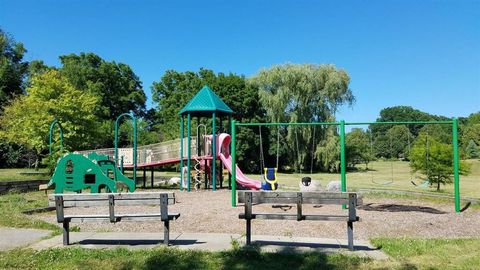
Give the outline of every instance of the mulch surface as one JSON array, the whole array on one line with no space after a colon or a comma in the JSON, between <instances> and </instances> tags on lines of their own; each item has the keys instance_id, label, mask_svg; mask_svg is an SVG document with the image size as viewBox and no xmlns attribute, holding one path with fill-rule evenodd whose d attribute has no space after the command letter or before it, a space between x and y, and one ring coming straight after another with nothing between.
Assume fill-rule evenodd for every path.
<instances>
[{"instance_id":1,"label":"mulch surface","mask_svg":"<svg viewBox=\"0 0 480 270\"><path fill-rule=\"evenodd\" d=\"M423 200L376 198L363 198L363 204L356 212L362 221L354 223L354 235L356 239L369 239L375 237L400 237L443 238L480 237L480 210L470 208L461 213L455 213L453 204L440 204ZM171 231L177 233L226 233L245 234L245 221L238 219L238 215L244 211L243 206L231 207L231 199L229 190L218 190L214 192L208 191L175 192L177 203L169 207L169 211L181 213L181 218L171 223ZM346 222L300 221L252 220L252 235L268 235L333 238L346 239ZM71 224L79 227L82 232L94 231L103 232L108 231L163 232L162 222L153 222L121 222L113 224L103 222ZM325 205L317 207L310 205L303 205L303 211L307 214L345 214L345 210L338 206ZM254 212L285 213L296 214L296 207L286 207L274 208L269 205L259 205L253 207ZM149 213L158 211L158 207L144 206L118 207L117 212L134 213ZM66 210L66 214L84 213L93 214L108 213L108 209L103 207L92 207L87 210L75 208ZM46 214L38 214L39 218L56 224L55 212Z\"/></svg>"}]
</instances>

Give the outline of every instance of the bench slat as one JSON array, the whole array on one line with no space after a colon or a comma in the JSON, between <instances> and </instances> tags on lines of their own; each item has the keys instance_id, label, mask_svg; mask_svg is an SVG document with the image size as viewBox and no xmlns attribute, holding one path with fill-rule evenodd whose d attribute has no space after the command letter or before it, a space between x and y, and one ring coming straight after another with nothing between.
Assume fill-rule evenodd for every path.
<instances>
[{"instance_id":1,"label":"bench slat","mask_svg":"<svg viewBox=\"0 0 480 270\"><path fill-rule=\"evenodd\" d=\"M100 199L104 199L108 200L108 195L113 195L117 198L122 199L149 199L158 198L160 194L169 194L169 198L174 198L174 192L137 192L133 193L68 193L50 194L49 197L62 196L66 199L73 200L87 200Z\"/></svg>"},{"instance_id":2,"label":"bench slat","mask_svg":"<svg viewBox=\"0 0 480 270\"><path fill-rule=\"evenodd\" d=\"M150 205L160 205L160 194L168 194L168 204L175 204L175 198L174 193L166 192L161 192L159 193L114 193L92 194L53 194L49 195L49 206L55 206L55 196L63 196L64 206L67 207L74 207L97 206L107 206L109 202L109 195L114 195L115 205L118 206L127 206Z\"/></svg>"},{"instance_id":3,"label":"bench slat","mask_svg":"<svg viewBox=\"0 0 480 270\"><path fill-rule=\"evenodd\" d=\"M273 204L277 203L292 204L296 204L298 201L298 194L301 193L302 199L302 204L333 204L337 205L344 204L348 204L350 193L346 192L345 193L337 192L275 192L253 191L238 191L238 203L245 203L245 192L252 192L252 202L256 204L264 203Z\"/></svg>"},{"instance_id":4,"label":"bench slat","mask_svg":"<svg viewBox=\"0 0 480 270\"><path fill-rule=\"evenodd\" d=\"M104 221L110 221L110 215L67 215L64 220L74 223L93 222ZM123 214L114 216L117 222L124 221L142 221L157 220L161 220L161 214ZM180 217L180 213L168 213L168 220L175 220Z\"/></svg>"},{"instance_id":5,"label":"bench slat","mask_svg":"<svg viewBox=\"0 0 480 270\"><path fill-rule=\"evenodd\" d=\"M355 220L349 220L348 216L325 215L302 215L302 216L301 220L305 220L328 221L357 221L359 220L358 216ZM253 214L252 212L252 219L276 220L297 220L297 215L295 214L264 214L260 213L258 214ZM246 219L245 214L239 214L239 218L242 219Z\"/></svg>"}]
</instances>

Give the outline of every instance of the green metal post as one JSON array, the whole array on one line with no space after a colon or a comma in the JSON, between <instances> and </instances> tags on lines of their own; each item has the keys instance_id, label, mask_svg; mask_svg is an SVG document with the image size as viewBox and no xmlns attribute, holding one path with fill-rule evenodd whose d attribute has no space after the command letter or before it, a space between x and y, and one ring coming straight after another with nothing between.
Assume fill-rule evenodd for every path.
<instances>
[{"instance_id":1,"label":"green metal post","mask_svg":"<svg viewBox=\"0 0 480 270\"><path fill-rule=\"evenodd\" d=\"M236 207L236 131L235 120L231 120L231 154L232 160L231 169L231 199L232 207Z\"/></svg>"},{"instance_id":2,"label":"green metal post","mask_svg":"<svg viewBox=\"0 0 480 270\"><path fill-rule=\"evenodd\" d=\"M136 175L137 167L137 122L136 117L132 114L134 113L130 113L130 117L132 118L133 122L133 131L134 135L133 150L133 179L134 183L136 183L136 179L137 173Z\"/></svg>"},{"instance_id":3,"label":"green metal post","mask_svg":"<svg viewBox=\"0 0 480 270\"><path fill-rule=\"evenodd\" d=\"M183 172L183 168L184 162L183 157L184 149L183 151L184 139L184 118L182 114L180 117L180 190L183 190L183 177L184 177Z\"/></svg>"},{"instance_id":4,"label":"green metal post","mask_svg":"<svg viewBox=\"0 0 480 270\"><path fill-rule=\"evenodd\" d=\"M460 192L459 165L458 144L458 120L457 118L453 118L452 130L453 150L453 156L454 184L455 206L455 210L458 214L460 211Z\"/></svg>"},{"instance_id":5,"label":"green metal post","mask_svg":"<svg viewBox=\"0 0 480 270\"><path fill-rule=\"evenodd\" d=\"M50 126L49 135L49 154L51 158L52 153L53 149L52 151L53 132L55 125L58 125L60 133L61 150L62 149L63 151L63 131L62 127L60 123L57 119L54 119L51 124Z\"/></svg>"},{"instance_id":6,"label":"green metal post","mask_svg":"<svg viewBox=\"0 0 480 270\"><path fill-rule=\"evenodd\" d=\"M346 192L346 178L345 149L345 121L341 119L340 124L340 157L341 181L341 190L342 192ZM342 209L346 209L346 205L342 205Z\"/></svg>"},{"instance_id":7,"label":"green metal post","mask_svg":"<svg viewBox=\"0 0 480 270\"><path fill-rule=\"evenodd\" d=\"M222 164L224 163L220 163L220 175L219 173L220 181L220 188L223 188L223 166ZM222 133L223 123L222 124L223 120L221 115L220 114L219 121L220 119L219 124L219 133ZM219 150L221 147L222 146L219 146Z\"/></svg>"},{"instance_id":8,"label":"green metal post","mask_svg":"<svg viewBox=\"0 0 480 270\"><path fill-rule=\"evenodd\" d=\"M217 113L213 112L212 117L212 190L215 191L216 189L216 144L216 114Z\"/></svg>"},{"instance_id":9,"label":"green metal post","mask_svg":"<svg viewBox=\"0 0 480 270\"><path fill-rule=\"evenodd\" d=\"M228 131L227 133L231 135L232 133L232 118L230 114L228 117ZM232 181L228 181L229 185L229 186L230 191L232 187L231 182ZM226 179L230 179L231 177L231 173L229 173L229 177Z\"/></svg>"},{"instance_id":10,"label":"green metal post","mask_svg":"<svg viewBox=\"0 0 480 270\"><path fill-rule=\"evenodd\" d=\"M192 114L188 113L187 118L187 191L190 192L191 170L190 172L191 160L191 115Z\"/></svg>"},{"instance_id":11,"label":"green metal post","mask_svg":"<svg viewBox=\"0 0 480 270\"><path fill-rule=\"evenodd\" d=\"M137 124L135 115L132 113L124 113L117 117L117 118L115 122L114 144L115 148L114 153L114 158L115 166L119 166L118 159L118 133L119 123L122 117L123 117L127 116L131 118L133 122L133 175L133 179L134 183L136 183L136 179L137 159ZM115 182L117 178L115 171L116 173L116 169L114 172Z\"/></svg>"}]
</instances>

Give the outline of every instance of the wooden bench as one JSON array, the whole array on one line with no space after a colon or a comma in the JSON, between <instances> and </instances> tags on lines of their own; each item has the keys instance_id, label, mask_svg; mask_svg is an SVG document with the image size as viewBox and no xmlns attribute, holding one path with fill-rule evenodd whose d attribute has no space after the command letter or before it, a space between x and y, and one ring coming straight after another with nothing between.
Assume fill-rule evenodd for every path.
<instances>
[{"instance_id":1,"label":"wooden bench","mask_svg":"<svg viewBox=\"0 0 480 270\"><path fill-rule=\"evenodd\" d=\"M360 220L356 214L357 198L357 193L323 192L283 192L261 191L238 191L238 203L244 203L245 212L239 215L239 219L246 219L246 244L251 245L251 219L278 220L295 220L300 221L304 220L327 221L343 221L347 222L348 249L354 250L353 239L353 223ZM302 212L302 204L313 204L318 205L322 204L345 205L349 206L347 215L307 215ZM296 214L259 213L252 213L252 206L255 204L296 204Z\"/></svg>"},{"instance_id":2,"label":"wooden bench","mask_svg":"<svg viewBox=\"0 0 480 270\"><path fill-rule=\"evenodd\" d=\"M57 222L63 224L63 245L69 245L69 222L81 222L109 220L112 223L123 221L138 221L161 220L164 224L164 244L169 245L169 224L170 220L179 219L180 213L168 213L168 205L176 203L174 193L170 192L155 192L143 193L139 193L114 193L92 194L53 194L49 195L49 205L56 207ZM108 206L108 213L92 215L85 214L77 215L64 215L64 208L77 207L91 207L93 206ZM123 214L118 214L114 211L116 206L140 206L158 205L159 209L158 213L145 213Z\"/></svg>"}]
</instances>

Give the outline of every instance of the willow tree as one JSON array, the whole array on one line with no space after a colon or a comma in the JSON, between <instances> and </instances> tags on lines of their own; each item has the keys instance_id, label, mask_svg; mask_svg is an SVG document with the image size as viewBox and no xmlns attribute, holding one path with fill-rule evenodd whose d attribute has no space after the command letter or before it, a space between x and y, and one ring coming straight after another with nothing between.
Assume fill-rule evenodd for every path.
<instances>
[{"instance_id":1,"label":"willow tree","mask_svg":"<svg viewBox=\"0 0 480 270\"><path fill-rule=\"evenodd\" d=\"M339 107L346 104L351 105L354 101L354 97L349 87L350 78L345 70L338 69L333 65L299 64L284 64L261 70L249 81L258 88L260 100L272 122L315 122L334 121L336 113ZM325 128L317 127L316 131L312 127L299 126L295 127L291 126L282 130L290 150L296 153L295 164L297 170L305 169L310 166L311 154L315 153L315 163L326 169L332 165L324 163L323 157L333 155L319 151L312 151L312 146L325 146L324 142L326 133ZM321 147L329 152L337 147ZM316 137L314 141L314 132ZM332 136L336 135L335 131Z\"/></svg>"}]
</instances>

